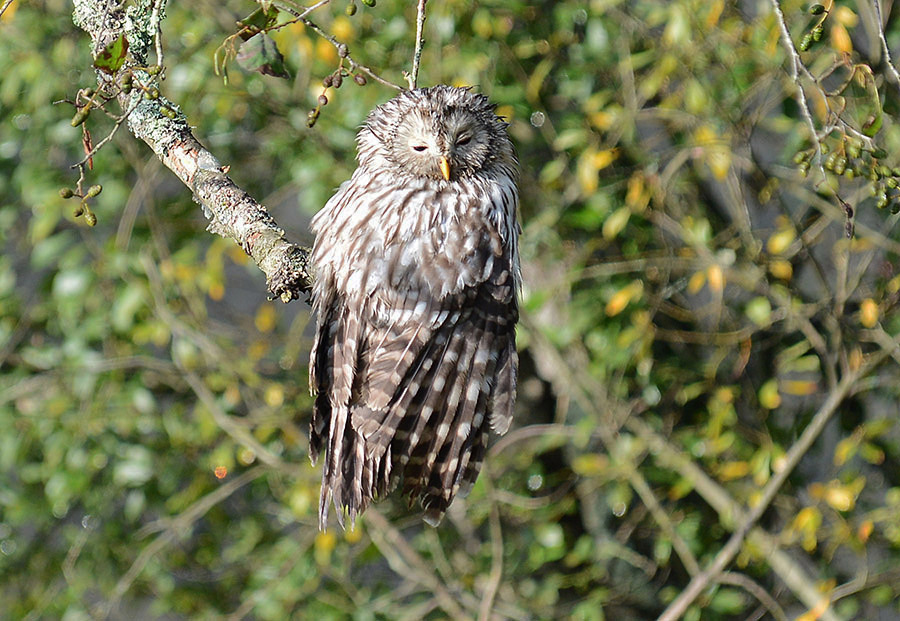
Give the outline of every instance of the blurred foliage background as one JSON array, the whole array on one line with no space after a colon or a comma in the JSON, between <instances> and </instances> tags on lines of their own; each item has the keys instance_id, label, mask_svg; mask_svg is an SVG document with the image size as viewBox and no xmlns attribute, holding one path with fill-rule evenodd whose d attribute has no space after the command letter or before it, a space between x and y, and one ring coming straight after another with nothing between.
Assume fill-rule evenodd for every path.
<instances>
[{"instance_id":1,"label":"blurred foliage background","mask_svg":"<svg viewBox=\"0 0 900 621\"><path fill-rule=\"evenodd\" d=\"M702 582L685 619L894 619L900 611L900 431L897 420L900 385L900 273L897 269L898 79L882 48L900 49L900 25L893 2L834 2L824 13L804 2L648 0L430 2L420 84L471 84L489 96L507 118L521 158L524 274L520 394L513 430L494 443L473 494L456 502L441 528L431 529L394 496L369 510L353 532L316 531L319 472L307 462L309 308L266 301L264 278L231 242L210 235L187 190L123 129L96 157L86 183L104 186L91 204L99 224L89 229L58 190L75 184L82 145L70 104L54 104L95 83L87 36L72 25L69 2L13 2L0 19L0 603L5 618L262 619L649 619L659 616L736 535L732 557ZM167 71L162 93L185 112L197 135L296 240L309 242L308 220L354 168L354 132L371 108L394 94L374 81L332 89L314 129L305 123L339 57L331 44L299 24L271 32L287 60L288 81L244 72L229 61L226 82L214 72L214 54L253 2L170 3L162 29ZM399 84L414 46L415 2L384 0L348 15L348 0L334 0L309 15L360 61ZM97 142L113 122L94 112L87 123Z\"/></svg>"}]
</instances>

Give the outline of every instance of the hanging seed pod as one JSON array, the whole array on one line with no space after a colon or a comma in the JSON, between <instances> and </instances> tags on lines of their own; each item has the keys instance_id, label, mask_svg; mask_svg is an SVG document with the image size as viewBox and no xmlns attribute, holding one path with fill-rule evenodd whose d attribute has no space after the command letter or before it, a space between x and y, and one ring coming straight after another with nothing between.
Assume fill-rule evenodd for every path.
<instances>
[{"instance_id":1,"label":"hanging seed pod","mask_svg":"<svg viewBox=\"0 0 900 621\"><path fill-rule=\"evenodd\" d=\"M68 199L73 197L74 193L72 189L65 187L64 188L60 188L59 193L60 197L64 199Z\"/></svg>"},{"instance_id":2,"label":"hanging seed pod","mask_svg":"<svg viewBox=\"0 0 900 621\"><path fill-rule=\"evenodd\" d=\"M360 86L364 86L367 82L366 77L360 74L356 74L354 77L355 82Z\"/></svg>"},{"instance_id":3,"label":"hanging seed pod","mask_svg":"<svg viewBox=\"0 0 900 621\"><path fill-rule=\"evenodd\" d=\"M357 11L357 7L355 3L356 2L351 1L347 6L345 10L345 13L349 16L353 16Z\"/></svg>"},{"instance_id":4,"label":"hanging seed pod","mask_svg":"<svg viewBox=\"0 0 900 621\"><path fill-rule=\"evenodd\" d=\"M78 109L76 113L70 122L71 126L76 127L82 124L88 118L90 111L90 105L86 105L83 107Z\"/></svg>"},{"instance_id":5,"label":"hanging seed pod","mask_svg":"<svg viewBox=\"0 0 900 621\"><path fill-rule=\"evenodd\" d=\"M842 175L846 169L847 158L843 156L839 156L835 161L833 171L838 175Z\"/></svg>"}]
</instances>

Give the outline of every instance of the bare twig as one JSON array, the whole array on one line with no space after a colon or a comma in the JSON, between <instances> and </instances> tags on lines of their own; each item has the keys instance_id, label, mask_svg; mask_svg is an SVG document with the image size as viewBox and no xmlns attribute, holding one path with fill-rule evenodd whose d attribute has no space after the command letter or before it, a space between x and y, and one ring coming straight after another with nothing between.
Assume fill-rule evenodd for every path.
<instances>
[{"instance_id":1,"label":"bare twig","mask_svg":"<svg viewBox=\"0 0 900 621\"><path fill-rule=\"evenodd\" d=\"M823 180L825 179L825 171L820 157L821 153L818 134L809 107L805 91L800 80L801 69L805 72L799 53L791 38L779 0L771 0L774 12L781 31L781 39L788 56L790 68L789 74L796 87L796 97L802 115L807 124L816 154L816 164Z\"/></svg>"},{"instance_id":2,"label":"bare twig","mask_svg":"<svg viewBox=\"0 0 900 621\"><path fill-rule=\"evenodd\" d=\"M710 564L700 573L693 577L687 587L669 606L659 618L659 621L674 621L682 616L700 593L714 580L720 575L741 549L748 534L753 526L763 515L788 477L812 445L843 401L855 388L857 382L889 355L887 351L880 351L871 355L867 362L845 376L828 396L804 431L785 456L784 463L763 489L757 501L749 510L732 535Z\"/></svg>"},{"instance_id":3,"label":"bare twig","mask_svg":"<svg viewBox=\"0 0 900 621\"><path fill-rule=\"evenodd\" d=\"M732 531L745 509L720 485L710 477L683 452L673 446L640 417L632 416L625 420L623 426L644 442L659 464L675 471L690 482L692 487L719 515L719 522ZM530 330L533 340L530 347L536 352L535 359L543 362L542 372L551 371L545 376L563 391L568 391L584 410L600 420L609 416L603 411L620 409L616 404L597 394L597 384L581 377L571 361L572 356L565 356L547 341L528 314L523 314L523 324ZM777 539L759 527L754 527L746 539L761 550L769 565L800 601L811 608L820 604L823 596L803 566L788 554L781 550ZM561 426L544 425L533 431L529 427L510 434L495 445L494 450L508 446L507 439L511 442L551 432L553 428ZM594 431L608 446L619 437L601 424ZM820 618L824 621L838 621L832 610L825 608ZM568 431L576 429L562 427Z\"/></svg>"},{"instance_id":4,"label":"bare twig","mask_svg":"<svg viewBox=\"0 0 900 621\"><path fill-rule=\"evenodd\" d=\"M878 36L882 46L882 50L885 57L885 63L896 85L900 88L900 74L894 64L891 55L886 39L884 31L884 27L885 21L882 13L881 0L874 0L875 13L876 15Z\"/></svg>"},{"instance_id":5,"label":"bare twig","mask_svg":"<svg viewBox=\"0 0 900 621\"><path fill-rule=\"evenodd\" d=\"M370 507L364 519L373 527L366 529L373 541L396 573L409 579L418 582L432 591L441 608L454 619L464 619L471 618L449 592L440 579L422 558L407 542L400 532L374 508Z\"/></svg>"},{"instance_id":6,"label":"bare twig","mask_svg":"<svg viewBox=\"0 0 900 621\"><path fill-rule=\"evenodd\" d=\"M768 611L776 621L787 621L788 618L783 609L771 595L761 586L745 574L733 572L726 572L718 577L717 581L721 584L728 584L740 587L749 593L759 601Z\"/></svg>"},{"instance_id":7,"label":"bare twig","mask_svg":"<svg viewBox=\"0 0 900 621\"><path fill-rule=\"evenodd\" d=\"M316 24L310 20L303 18L300 21L319 35L331 43L338 51L338 55L345 59L349 64L352 70L358 72L362 72L383 85L399 90L404 90L402 86L396 84L382 77L368 67L359 63L353 59L349 52L347 45L339 41Z\"/></svg>"},{"instance_id":8,"label":"bare twig","mask_svg":"<svg viewBox=\"0 0 900 621\"><path fill-rule=\"evenodd\" d=\"M487 494L490 501L489 523L491 540L492 558L491 570L481 603L478 617L479 621L489 621L495 597L502 578L503 568L503 541L499 515L498 504L492 496L493 484L489 472L484 472L484 477Z\"/></svg>"},{"instance_id":9,"label":"bare twig","mask_svg":"<svg viewBox=\"0 0 900 621\"><path fill-rule=\"evenodd\" d=\"M162 68L164 61L161 39L161 17L162 13L165 9L165 4L167 0L154 0L152 13L150 20L150 25L154 32L155 51L158 66Z\"/></svg>"},{"instance_id":10,"label":"bare twig","mask_svg":"<svg viewBox=\"0 0 900 621\"><path fill-rule=\"evenodd\" d=\"M173 171L192 191L210 222L207 230L235 240L266 275L270 292L284 301L296 299L309 290L311 282L308 266L308 251L287 240L284 233L265 208L237 186L226 174L228 170L196 140L183 114L170 118L162 113L163 104L172 111L178 107L162 99L144 99L141 89L133 89L130 93L119 92L119 103L123 111L127 111L128 126L132 133L149 145L166 167ZM131 7L123 9L119 0L75 0L74 22L91 36L93 53L97 54L123 33L129 38L130 59L122 69L136 71L147 64L150 44L158 27L149 17L130 13ZM98 80L102 88L113 79L98 71Z\"/></svg>"},{"instance_id":11,"label":"bare twig","mask_svg":"<svg viewBox=\"0 0 900 621\"><path fill-rule=\"evenodd\" d=\"M243 486L251 482L266 472L265 466L257 466L224 484L195 502L179 515L168 522L167 528L142 550L129 569L119 580L108 600L98 606L97 617L106 618L115 610L122 598L152 558L188 530L193 524L213 507Z\"/></svg>"},{"instance_id":12,"label":"bare twig","mask_svg":"<svg viewBox=\"0 0 900 621\"><path fill-rule=\"evenodd\" d=\"M424 25L426 17L425 7L427 0L418 0L417 7L416 38L412 69L412 73L406 75L410 89L416 89L420 63L424 41Z\"/></svg>"},{"instance_id":13,"label":"bare twig","mask_svg":"<svg viewBox=\"0 0 900 621\"><path fill-rule=\"evenodd\" d=\"M0 9L0 16L4 15L3 14L11 4L12 4L13 0L5 0L5 1Z\"/></svg>"}]
</instances>

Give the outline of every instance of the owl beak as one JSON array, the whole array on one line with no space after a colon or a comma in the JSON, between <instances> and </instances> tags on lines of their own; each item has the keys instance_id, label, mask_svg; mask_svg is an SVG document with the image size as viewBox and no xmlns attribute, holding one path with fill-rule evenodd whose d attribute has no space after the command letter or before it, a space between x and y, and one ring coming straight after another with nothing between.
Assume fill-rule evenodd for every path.
<instances>
[{"instance_id":1,"label":"owl beak","mask_svg":"<svg viewBox=\"0 0 900 621\"><path fill-rule=\"evenodd\" d=\"M442 175L446 181L450 180L451 169L449 161L446 156L441 156L439 165Z\"/></svg>"}]
</instances>

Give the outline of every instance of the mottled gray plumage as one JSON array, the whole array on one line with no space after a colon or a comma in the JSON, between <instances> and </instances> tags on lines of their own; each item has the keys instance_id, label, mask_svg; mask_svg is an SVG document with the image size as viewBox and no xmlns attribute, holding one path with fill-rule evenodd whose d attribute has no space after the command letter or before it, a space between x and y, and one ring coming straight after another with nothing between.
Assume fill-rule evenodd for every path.
<instances>
[{"instance_id":1,"label":"mottled gray plumage","mask_svg":"<svg viewBox=\"0 0 900 621\"><path fill-rule=\"evenodd\" d=\"M310 366L310 385L316 397L310 432L310 451L313 462L324 449L325 456L319 514L320 528L325 528L332 498L342 525L346 513L352 521L375 498L384 496L402 481L404 494L422 503L428 523L437 524L457 493L466 494L477 477L485 452L489 427L502 435L509 427L515 398L517 366L514 329L518 318L517 293L519 282L516 158L504 124L486 98L467 89L440 86L404 92L373 111L358 134L358 167L311 223L316 239L311 257L317 273L312 299L319 318Z\"/></svg>"}]
</instances>

